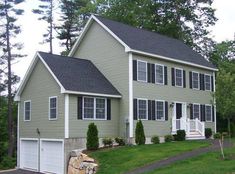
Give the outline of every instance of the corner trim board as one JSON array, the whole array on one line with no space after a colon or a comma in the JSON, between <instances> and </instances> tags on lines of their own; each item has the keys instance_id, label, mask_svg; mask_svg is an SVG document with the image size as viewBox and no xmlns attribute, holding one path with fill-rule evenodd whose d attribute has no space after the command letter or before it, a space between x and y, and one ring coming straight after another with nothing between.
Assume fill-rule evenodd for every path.
<instances>
[{"instance_id":1,"label":"corner trim board","mask_svg":"<svg viewBox=\"0 0 235 174\"><path fill-rule=\"evenodd\" d=\"M132 80L133 76L133 65L132 60L133 62L133 57L131 52L129 52L129 137L132 138L133 136L133 78Z\"/></svg>"},{"instance_id":2,"label":"corner trim board","mask_svg":"<svg viewBox=\"0 0 235 174\"><path fill-rule=\"evenodd\" d=\"M65 138L69 138L69 94L65 94Z\"/></svg>"}]
</instances>

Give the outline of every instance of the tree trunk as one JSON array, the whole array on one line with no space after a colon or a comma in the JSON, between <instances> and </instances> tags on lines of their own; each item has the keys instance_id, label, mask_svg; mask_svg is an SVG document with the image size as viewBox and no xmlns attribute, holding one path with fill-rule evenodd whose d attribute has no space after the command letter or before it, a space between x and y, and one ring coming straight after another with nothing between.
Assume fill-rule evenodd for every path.
<instances>
[{"instance_id":1,"label":"tree trunk","mask_svg":"<svg viewBox=\"0 0 235 174\"><path fill-rule=\"evenodd\" d=\"M7 50L7 56L8 74L7 72L8 78L7 84L8 92L8 156L11 157L13 156L14 150L14 142L13 133L14 135L13 128L13 118L12 113L13 115L12 108L12 93L11 68L11 61L12 55L11 57L10 39L10 33L9 28L10 23L8 14L8 10L6 6L5 8L6 20L7 21L6 26L6 32ZM7 0L5 0L5 4L7 7Z\"/></svg>"}]
</instances>

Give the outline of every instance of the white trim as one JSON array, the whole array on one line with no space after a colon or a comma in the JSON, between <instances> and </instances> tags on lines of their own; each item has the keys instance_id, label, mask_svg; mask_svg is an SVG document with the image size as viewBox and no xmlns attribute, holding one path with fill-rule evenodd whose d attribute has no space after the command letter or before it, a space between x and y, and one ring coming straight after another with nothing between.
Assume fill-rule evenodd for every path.
<instances>
[{"instance_id":1,"label":"white trim","mask_svg":"<svg viewBox=\"0 0 235 174\"><path fill-rule=\"evenodd\" d=\"M173 58L163 56L155 54L149 53L146 52L133 49L130 49L129 53L130 52L143 55L152 57L159 58L165 60L172 61L170 62L175 62L183 64L192 66L201 68L214 71L218 71L219 70L215 68L211 68L206 66L200 65L193 63L188 62L180 60L177 60Z\"/></svg>"},{"instance_id":2,"label":"white trim","mask_svg":"<svg viewBox=\"0 0 235 174\"><path fill-rule=\"evenodd\" d=\"M212 119L213 115L212 110L212 105L210 104L205 104L205 122L213 122L213 117ZM211 107L211 120L207 120L207 114L206 116L207 111L206 113L206 107L209 106Z\"/></svg>"},{"instance_id":3,"label":"white trim","mask_svg":"<svg viewBox=\"0 0 235 174\"><path fill-rule=\"evenodd\" d=\"M133 115L133 65L132 61L133 63L133 58L132 53L129 53L129 137L132 138L134 136L133 133L134 126L133 125L134 120Z\"/></svg>"},{"instance_id":4,"label":"white trim","mask_svg":"<svg viewBox=\"0 0 235 174\"><path fill-rule=\"evenodd\" d=\"M102 120L100 121L104 120L107 120L107 98L95 97L87 96L83 96L82 99L83 100L82 105L82 119L85 120ZM84 98L92 98L94 102L93 113L93 118L85 118L84 115ZM102 118L96 118L96 99L104 99L105 101L105 118L101 119Z\"/></svg>"},{"instance_id":5,"label":"white trim","mask_svg":"<svg viewBox=\"0 0 235 174\"><path fill-rule=\"evenodd\" d=\"M154 71L155 77L155 84L161 85L165 85L165 72L164 67L166 67L162 64L155 63L155 73ZM157 82L156 77L157 77L156 74L156 66L161 66L163 71L163 83L161 83Z\"/></svg>"},{"instance_id":6,"label":"white trim","mask_svg":"<svg viewBox=\"0 0 235 174\"><path fill-rule=\"evenodd\" d=\"M201 120L201 111L200 104L198 103L192 103L193 105L193 119L195 119L194 116L194 105L198 105L199 107L199 116L198 120Z\"/></svg>"},{"instance_id":7,"label":"white trim","mask_svg":"<svg viewBox=\"0 0 235 174\"><path fill-rule=\"evenodd\" d=\"M137 119L140 120L148 120L148 99L144 98L137 98ZM139 100L143 100L146 101L146 118L144 119L140 119L139 116Z\"/></svg>"},{"instance_id":8,"label":"white trim","mask_svg":"<svg viewBox=\"0 0 235 174\"><path fill-rule=\"evenodd\" d=\"M163 100L155 100L155 120L158 121L166 121L165 118L165 102L167 101ZM156 108L157 102L163 102L163 119L157 119L157 106Z\"/></svg>"},{"instance_id":9,"label":"white trim","mask_svg":"<svg viewBox=\"0 0 235 174\"><path fill-rule=\"evenodd\" d=\"M57 120L58 118L58 97L56 96L50 96L49 98L49 105L48 109L49 107L48 113L48 117L50 121ZM51 114L50 109L51 111L50 104L51 101L50 100L52 99L55 98L56 100L56 118L51 118Z\"/></svg>"},{"instance_id":10,"label":"white trim","mask_svg":"<svg viewBox=\"0 0 235 174\"><path fill-rule=\"evenodd\" d=\"M61 93L72 94L76 94L81 95L92 96L105 97L116 98L120 98L123 96L119 95L113 95L105 94L97 93L83 92L71 91L69 90L65 90Z\"/></svg>"},{"instance_id":11,"label":"white trim","mask_svg":"<svg viewBox=\"0 0 235 174\"><path fill-rule=\"evenodd\" d=\"M192 89L196 90L200 90L200 82L199 84L200 80L199 73L200 72L192 71ZM198 78L198 88L194 88L194 87L193 83L194 85L193 80L193 73L197 74Z\"/></svg>"},{"instance_id":12,"label":"white trim","mask_svg":"<svg viewBox=\"0 0 235 174\"><path fill-rule=\"evenodd\" d=\"M20 168L20 141L19 128L20 124L19 123L20 118L19 120L20 114L20 102L16 103L18 104L18 108L17 119L17 168Z\"/></svg>"},{"instance_id":13,"label":"white trim","mask_svg":"<svg viewBox=\"0 0 235 174\"><path fill-rule=\"evenodd\" d=\"M148 80L148 71L147 66L147 61L137 60L137 81L140 82L147 82ZM146 80L139 80L139 67L138 62L141 62L146 64L145 67L146 65Z\"/></svg>"},{"instance_id":14,"label":"white trim","mask_svg":"<svg viewBox=\"0 0 235 174\"><path fill-rule=\"evenodd\" d=\"M28 122L31 121L31 100L27 100L25 101L24 102L24 110L23 108L24 114L24 122ZM28 102L30 103L30 109L29 116L29 120L26 120L25 117L25 103L29 103Z\"/></svg>"},{"instance_id":15,"label":"white trim","mask_svg":"<svg viewBox=\"0 0 235 174\"><path fill-rule=\"evenodd\" d=\"M212 85L211 78L211 74L204 74L204 87L205 91L212 91ZM206 89L206 76L209 76L210 82L210 90Z\"/></svg>"},{"instance_id":16,"label":"white trim","mask_svg":"<svg viewBox=\"0 0 235 174\"><path fill-rule=\"evenodd\" d=\"M216 99L214 96L214 104L213 102L214 108L214 124L215 130L214 130L216 134L217 130L217 127L216 122L217 124L216 110ZM216 90L216 88L215 83L216 85L215 80L216 82L215 73L215 72L213 72L213 80L214 94Z\"/></svg>"},{"instance_id":17,"label":"white trim","mask_svg":"<svg viewBox=\"0 0 235 174\"><path fill-rule=\"evenodd\" d=\"M175 67L174 69L175 73L174 71L175 77L174 76L175 80L175 87L178 87L183 88L184 82L183 73L183 69L181 68ZM182 84L181 86L177 85L176 80L176 70L180 70L182 73L180 74L182 74L181 78L182 76L182 82L181 80Z\"/></svg>"},{"instance_id":18,"label":"white trim","mask_svg":"<svg viewBox=\"0 0 235 174\"><path fill-rule=\"evenodd\" d=\"M65 94L65 138L69 138L69 94Z\"/></svg>"}]
</instances>

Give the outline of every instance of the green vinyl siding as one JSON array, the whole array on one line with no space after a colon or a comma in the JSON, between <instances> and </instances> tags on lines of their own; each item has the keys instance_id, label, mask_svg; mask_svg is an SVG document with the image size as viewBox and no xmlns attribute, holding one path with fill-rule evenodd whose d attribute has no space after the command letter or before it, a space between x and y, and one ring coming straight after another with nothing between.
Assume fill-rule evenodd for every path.
<instances>
[{"instance_id":1,"label":"green vinyl siding","mask_svg":"<svg viewBox=\"0 0 235 174\"><path fill-rule=\"evenodd\" d=\"M121 99L111 99L111 120L82 120L77 118L77 113L78 109L77 104L77 100L78 96L76 95L69 95L69 137L72 138L81 138L86 137L86 135L89 123L95 123L97 126L99 134L99 137L115 137L119 136L119 100Z\"/></svg>"},{"instance_id":2,"label":"green vinyl siding","mask_svg":"<svg viewBox=\"0 0 235 174\"><path fill-rule=\"evenodd\" d=\"M19 128L21 138L38 138L37 132L37 128L39 129L41 138L64 138L64 95L60 93L60 88L59 86L50 73L41 61L42 60L38 60L33 71L30 76L21 95L19 119L20 130ZM48 116L49 108L49 96L57 96L57 101L58 111L57 120L50 121ZM24 101L31 100L31 121L24 122Z\"/></svg>"},{"instance_id":3,"label":"green vinyl siding","mask_svg":"<svg viewBox=\"0 0 235 174\"><path fill-rule=\"evenodd\" d=\"M121 93L122 97L120 101L120 109L118 113L119 115L119 136L125 136L126 134L125 129L126 131L125 124L125 118L127 118L129 114L129 108L128 110L129 103L128 80L128 55L125 51L123 46L98 24L94 21L87 32L82 41L79 45L77 50L73 56L76 57L87 59L91 60L95 65L104 75L114 86L117 90ZM111 126L110 129L114 129Z\"/></svg>"}]
</instances>

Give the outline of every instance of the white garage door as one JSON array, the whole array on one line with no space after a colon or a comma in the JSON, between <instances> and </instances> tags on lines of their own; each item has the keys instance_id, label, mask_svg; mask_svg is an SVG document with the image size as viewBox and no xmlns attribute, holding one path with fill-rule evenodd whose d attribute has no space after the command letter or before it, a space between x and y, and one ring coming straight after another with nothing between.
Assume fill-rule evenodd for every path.
<instances>
[{"instance_id":1,"label":"white garage door","mask_svg":"<svg viewBox=\"0 0 235 174\"><path fill-rule=\"evenodd\" d=\"M64 172L64 167L63 169L64 164L64 160L63 143L60 141L50 141L43 140L41 141L40 160L40 171L44 173L50 173L63 174Z\"/></svg>"},{"instance_id":2,"label":"white garage door","mask_svg":"<svg viewBox=\"0 0 235 174\"><path fill-rule=\"evenodd\" d=\"M36 140L21 140L20 149L20 168L28 169L37 171L38 169L38 141Z\"/></svg>"}]
</instances>

